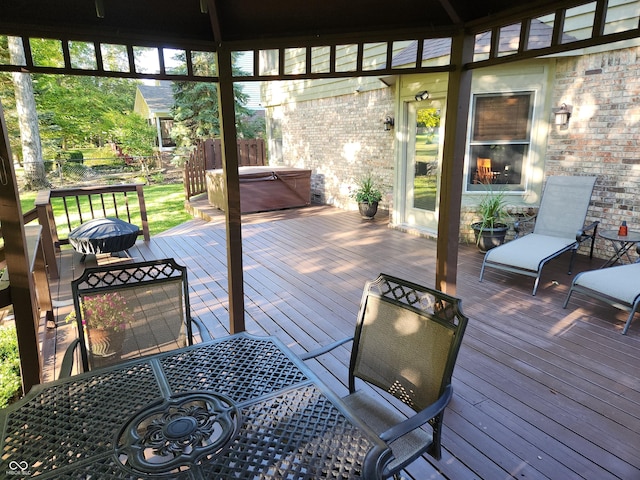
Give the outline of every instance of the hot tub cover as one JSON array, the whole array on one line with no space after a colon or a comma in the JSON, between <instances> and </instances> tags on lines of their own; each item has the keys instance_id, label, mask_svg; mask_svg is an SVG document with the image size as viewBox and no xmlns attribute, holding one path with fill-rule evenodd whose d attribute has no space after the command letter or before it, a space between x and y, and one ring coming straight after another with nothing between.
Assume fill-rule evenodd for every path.
<instances>
[{"instance_id":1,"label":"hot tub cover","mask_svg":"<svg viewBox=\"0 0 640 480\"><path fill-rule=\"evenodd\" d=\"M118 218L108 218L93 219L84 223L70 232L69 237L69 241L76 251L85 254L110 253L123 251L128 249L134 245L139 232L139 227L124 221Z\"/></svg>"},{"instance_id":2,"label":"hot tub cover","mask_svg":"<svg viewBox=\"0 0 640 480\"><path fill-rule=\"evenodd\" d=\"M238 168L240 188L240 201L241 213L250 213L308 206L310 202L310 184L311 170L291 167L277 166L246 166ZM219 209L224 210L226 194L222 169L207 170L207 190L209 203Z\"/></svg>"}]
</instances>

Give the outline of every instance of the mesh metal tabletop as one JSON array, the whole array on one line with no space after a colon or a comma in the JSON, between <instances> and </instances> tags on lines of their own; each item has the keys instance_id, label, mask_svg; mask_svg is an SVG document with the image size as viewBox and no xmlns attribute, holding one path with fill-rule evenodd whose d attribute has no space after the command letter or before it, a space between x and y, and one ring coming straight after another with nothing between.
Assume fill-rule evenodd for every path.
<instances>
[{"instance_id":1,"label":"mesh metal tabletop","mask_svg":"<svg viewBox=\"0 0 640 480\"><path fill-rule=\"evenodd\" d=\"M2 472L13 477L22 476L63 479L129 479L156 478L179 479L258 479L377 478L389 451L383 443L349 415L348 410L313 374L276 339L239 334L219 340L69 378L37 388L20 401L2 412Z\"/></svg>"}]
</instances>

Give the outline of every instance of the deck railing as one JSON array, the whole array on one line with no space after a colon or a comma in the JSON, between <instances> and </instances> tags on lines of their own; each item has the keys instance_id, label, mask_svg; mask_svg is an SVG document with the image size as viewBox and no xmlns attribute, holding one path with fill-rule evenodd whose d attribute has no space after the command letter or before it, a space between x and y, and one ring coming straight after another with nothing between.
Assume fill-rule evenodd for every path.
<instances>
[{"instance_id":1,"label":"deck railing","mask_svg":"<svg viewBox=\"0 0 640 480\"><path fill-rule=\"evenodd\" d=\"M3 274L4 275L0 275L0 308L4 308L12 303L11 296L10 284L7 276ZM37 219L37 213L35 208L23 214L24 224L26 225L36 219ZM6 266L4 242L3 240L0 245L0 273L2 273ZM2 229L0 226L0 239L3 239Z\"/></svg>"},{"instance_id":2,"label":"deck railing","mask_svg":"<svg viewBox=\"0 0 640 480\"><path fill-rule=\"evenodd\" d=\"M121 219L140 227L139 235L143 235L145 241L150 241L150 236L142 183L141 184L99 186L46 190L39 192L35 202L38 219L43 228L42 237L45 257L49 270L50 277L54 279L60 278L56 258L56 252L61 245L69 244L68 234L82 223L95 218L113 217ZM64 216L64 224L58 225L54 215Z\"/></svg>"},{"instance_id":3,"label":"deck railing","mask_svg":"<svg viewBox=\"0 0 640 480\"><path fill-rule=\"evenodd\" d=\"M28 211L23 214L23 222L26 228L27 250L29 257L29 267L34 279L35 295L35 299L41 312L46 312L47 326L50 327L54 325L54 319L51 298L49 288L47 263L44 257L44 252L40 230L32 230L38 226L33 227L27 226L38 219L37 211L35 208ZM12 304L13 302L9 277L3 269L6 267L4 244L0 245L0 269L3 273L0 277L0 308L4 308ZM2 229L0 227L0 239L3 239ZM40 322L36 321L36 330Z\"/></svg>"}]
</instances>

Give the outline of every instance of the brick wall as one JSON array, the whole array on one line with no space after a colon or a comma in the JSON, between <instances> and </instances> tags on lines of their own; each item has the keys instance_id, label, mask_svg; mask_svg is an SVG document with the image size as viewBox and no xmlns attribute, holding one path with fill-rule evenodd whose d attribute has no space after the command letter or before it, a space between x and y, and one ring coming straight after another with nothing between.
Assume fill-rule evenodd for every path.
<instances>
[{"instance_id":1,"label":"brick wall","mask_svg":"<svg viewBox=\"0 0 640 480\"><path fill-rule=\"evenodd\" d=\"M600 229L616 229L622 220L626 220L632 230L640 230L640 48L631 48L576 57L558 58L552 96L552 106L558 106L563 102L573 106L573 112L567 129L553 125L553 114L549 113L550 126L545 161L545 178L551 175L594 175L598 177L587 221L600 220ZM267 114L277 119L286 115L286 121L281 122L283 164L313 169L312 194L315 200L347 209L356 209L355 203L349 196L349 192L359 178L371 171L379 180L385 195L381 207L391 209L394 172L394 130L385 133L382 122L385 116L394 113L394 96L393 87L365 92L285 105L270 108ZM461 241L471 241L472 235L469 226L474 217L474 208L463 207L461 222ZM605 258L614 253L611 244L599 238L596 244L596 256ZM512 207L513 214L531 214L527 207Z\"/></svg>"},{"instance_id":2,"label":"brick wall","mask_svg":"<svg viewBox=\"0 0 640 480\"><path fill-rule=\"evenodd\" d=\"M626 220L630 229L640 231L640 48L630 48L577 57L558 59L553 94L553 105L558 106L563 102L573 106L573 112L567 129L551 125L545 163L545 177L552 175L594 175L598 176L587 221L600 220L599 229L617 229L622 220ZM596 254L600 257L609 257L613 252L611 244L599 238L596 244Z\"/></svg>"},{"instance_id":3,"label":"brick wall","mask_svg":"<svg viewBox=\"0 0 640 480\"><path fill-rule=\"evenodd\" d=\"M392 88L382 89L278 106L268 109L268 115L276 119L286 115L286 121L281 122L282 148L282 164L312 169L311 190L313 200L351 210L358 209L355 201L349 197L349 193L359 179L371 173L379 184L384 195L380 208L387 209L391 208L394 171L394 130L384 131L383 118L394 113L394 97Z\"/></svg>"}]
</instances>

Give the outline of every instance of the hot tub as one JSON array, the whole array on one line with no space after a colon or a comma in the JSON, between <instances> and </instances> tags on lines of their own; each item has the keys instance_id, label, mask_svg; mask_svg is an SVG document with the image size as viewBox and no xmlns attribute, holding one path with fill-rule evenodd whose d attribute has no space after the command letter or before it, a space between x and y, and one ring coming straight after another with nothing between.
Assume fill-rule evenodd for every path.
<instances>
[{"instance_id":1,"label":"hot tub","mask_svg":"<svg viewBox=\"0 0 640 480\"><path fill-rule=\"evenodd\" d=\"M300 207L310 205L310 184L311 170L289 167L267 166L248 166L239 168L240 194L241 213L250 213ZM224 185L223 169L216 169L206 171L206 180L208 200L211 205L224 210L226 197Z\"/></svg>"}]
</instances>

